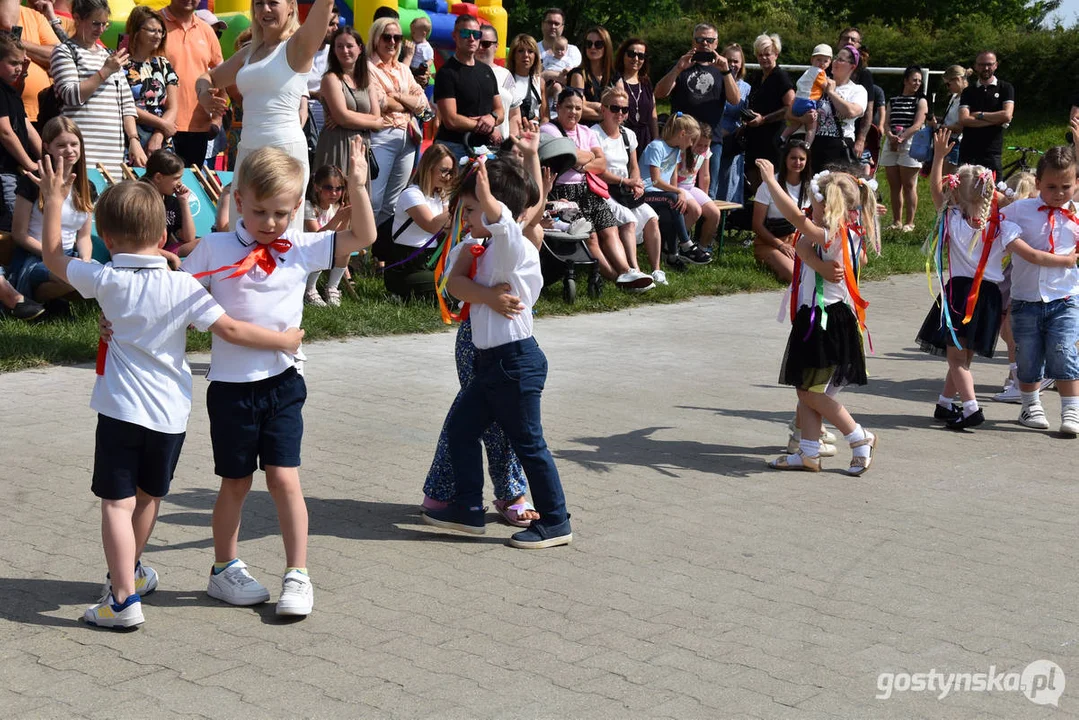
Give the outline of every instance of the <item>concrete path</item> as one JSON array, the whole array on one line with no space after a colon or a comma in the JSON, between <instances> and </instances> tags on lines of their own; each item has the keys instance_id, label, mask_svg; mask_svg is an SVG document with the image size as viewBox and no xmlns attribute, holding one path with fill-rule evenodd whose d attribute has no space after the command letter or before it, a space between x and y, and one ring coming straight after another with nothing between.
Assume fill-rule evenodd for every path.
<instances>
[{"instance_id":1,"label":"concrete path","mask_svg":"<svg viewBox=\"0 0 1079 720\"><path fill-rule=\"evenodd\" d=\"M146 625L133 634L97 631L77 621L104 579L97 503L89 491L95 418L88 408L92 368L55 368L0 376L5 420L0 445L0 716L6 718L723 718L970 718L1073 717L1079 714L1076 456L1079 443L1018 427L1017 407L986 403L987 425L959 436L929 421L945 363L914 351L913 337L931 301L920 277L903 277L867 286L875 355L868 388L843 394L848 408L882 439L872 471L860 480L843 476L847 449L819 475L774 473L763 467L785 441L795 393L775 384L787 329L775 322L778 293L735 296L607 314L538 320L537 335L551 362L544 421L566 488L577 540L571 547L530 553L505 546L510 529L491 521L485 538L465 539L423 526L416 509L438 430L456 390L451 334L326 342L310 346L303 476L311 517L311 570L316 586L316 613L300 623L278 623L272 607L232 608L206 598L206 577L212 558L209 523L215 493L201 376L181 466L145 559L161 573L161 588L145 602ZM277 597L283 560L274 507L258 479L241 530L241 556ZM989 692L939 690L951 673L989 673ZM975 366L980 392L994 393L1007 370L1000 359ZM1045 406L1055 424L1060 401L1050 392ZM959 682L980 687L976 674Z\"/></svg>"}]
</instances>

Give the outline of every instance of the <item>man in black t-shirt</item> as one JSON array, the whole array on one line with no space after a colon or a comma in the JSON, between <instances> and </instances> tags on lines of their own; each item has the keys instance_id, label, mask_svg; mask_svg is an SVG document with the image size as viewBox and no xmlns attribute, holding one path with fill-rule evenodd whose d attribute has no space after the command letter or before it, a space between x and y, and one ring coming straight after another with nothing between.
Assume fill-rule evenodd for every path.
<instances>
[{"instance_id":1,"label":"man in black t-shirt","mask_svg":"<svg viewBox=\"0 0 1079 720\"><path fill-rule=\"evenodd\" d=\"M722 146L721 119L727 102L737 105L741 98L740 91L728 65L727 58L717 52L718 36L716 28L708 23L701 23L694 28L694 45L656 85L654 92L656 98L671 97L671 107L673 112L682 112L710 126L712 130L711 145L712 158L710 164L711 181L710 196L718 189L718 175Z\"/></svg>"},{"instance_id":2,"label":"man in black t-shirt","mask_svg":"<svg viewBox=\"0 0 1079 720\"><path fill-rule=\"evenodd\" d=\"M477 147L486 143L492 131L501 124L505 116L494 73L489 66L475 61L475 56L482 34L478 20L472 16L460 15L455 23L454 34L456 49L455 55L445 62L436 75L434 97L439 109L440 125L436 140L449 148L458 159L469 155L469 147Z\"/></svg>"},{"instance_id":3,"label":"man in black t-shirt","mask_svg":"<svg viewBox=\"0 0 1079 720\"><path fill-rule=\"evenodd\" d=\"M964 130L959 150L959 164L982 164L999 175L1002 169L1003 132L1012 121L1015 95L1011 85L996 78L997 58L993 51L984 51L978 55L975 66L979 78L976 84L967 87L961 95L958 119Z\"/></svg>"}]
</instances>

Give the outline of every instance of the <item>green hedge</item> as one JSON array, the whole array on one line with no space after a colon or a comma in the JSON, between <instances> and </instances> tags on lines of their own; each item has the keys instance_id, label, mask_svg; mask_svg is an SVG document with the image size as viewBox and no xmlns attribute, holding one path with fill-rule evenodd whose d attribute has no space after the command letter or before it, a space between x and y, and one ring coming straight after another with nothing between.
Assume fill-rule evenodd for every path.
<instances>
[{"instance_id":1,"label":"green hedge","mask_svg":"<svg viewBox=\"0 0 1079 720\"><path fill-rule=\"evenodd\" d=\"M866 46L871 50L871 65L904 67L914 63L938 71L957 63L970 68L978 51L989 48L996 50L1000 66L998 76L1016 86L1017 112L1027 109L1041 113L1061 113L1064 125L1072 98L1079 90L1079 28L1067 29L1060 27L1034 31L1025 31L995 26L991 19L974 15L948 28L936 29L916 19L902 25L887 25L873 21L860 24ZM797 20L789 14L772 17L730 17L717 23L721 43L738 42L746 50L748 62L752 62L752 42L761 32L778 33L784 42L780 63L806 64L813 47L822 42L834 45L842 28L811 20ZM649 43L653 79L658 80L690 46L693 28L699 18L681 17L650 24L639 29L639 35ZM889 92L898 90L899 79L893 76L878 78L877 82ZM928 90L940 93L943 89L937 80Z\"/></svg>"}]
</instances>

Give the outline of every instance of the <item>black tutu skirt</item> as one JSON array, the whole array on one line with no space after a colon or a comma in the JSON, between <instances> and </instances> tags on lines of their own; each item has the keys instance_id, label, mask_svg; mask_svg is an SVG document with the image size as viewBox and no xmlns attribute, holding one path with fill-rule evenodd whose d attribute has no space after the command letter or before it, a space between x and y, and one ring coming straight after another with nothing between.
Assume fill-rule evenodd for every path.
<instances>
[{"instance_id":1,"label":"black tutu skirt","mask_svg":"<svg viewBox=\"0 0 1079 720\"><path fill-rule=\"evenodd\" d=\"M951 322L963 350L973 350L976 354L988 358L993 358L1001 323L1002 307L1002 295L996 283L982 280L979 294L970 323L962 324L967 299L972 285L972 279L967 277L953 277L946 283L943 295L949 299ZM946 356L947 348L955 346L950 333L942 321L940 295L926 317L917 336L916 341L922 350L933 355Z\"/></svg>"},{"instance_id":2,"label":"black tutu skirt","mask_svg":"<svg viewBox=\"0 0 1079 720\"><path fill-rule=\"evenodd\" d=\"M809 391L830 381L836 386L865 385L867 381L865 358L862 337L855 314L846 303L840 302L826 306L828 321L826 331L820 328L821 313L812 314L813 308L806 306L800 307L793 322L778 382Z\"/></svg>"}]
</instances>

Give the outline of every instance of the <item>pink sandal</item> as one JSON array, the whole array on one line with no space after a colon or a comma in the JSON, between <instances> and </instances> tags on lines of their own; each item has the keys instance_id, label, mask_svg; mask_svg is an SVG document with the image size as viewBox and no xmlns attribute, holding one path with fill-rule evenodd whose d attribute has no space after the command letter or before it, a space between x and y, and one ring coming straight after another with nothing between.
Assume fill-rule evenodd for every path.
<instances>
[{"instance_id":1,"label":"pink sandal","mask_svg":"<svg viewBox=\"0 0 1079 720\"><path fill-rule=\"evenodd\" d=\"M510 505L508 500L499 500L495 499L494 505L499 515L507 524L517 527L526 528L531 525L532 520L524 517L526 512L536 510L534 506L526 500L522 500L516 504Z\"/></svg>"}]
</instances>

